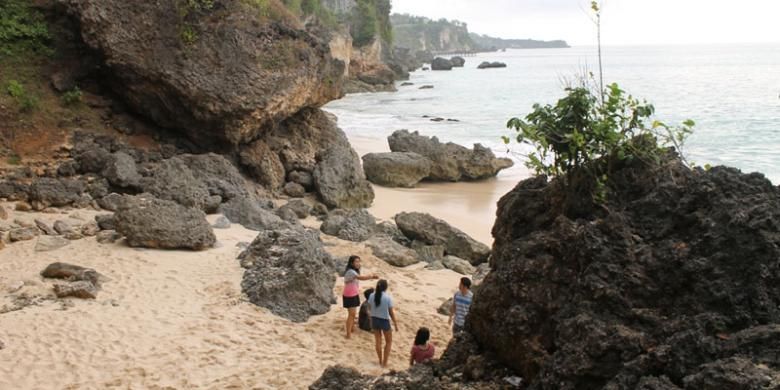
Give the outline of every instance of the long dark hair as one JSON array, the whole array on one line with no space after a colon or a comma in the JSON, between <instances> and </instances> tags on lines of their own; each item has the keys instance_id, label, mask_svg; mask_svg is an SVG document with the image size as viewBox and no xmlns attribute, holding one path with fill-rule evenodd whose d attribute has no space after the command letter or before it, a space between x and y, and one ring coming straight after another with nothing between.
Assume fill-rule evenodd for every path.
<instances>
[{"instance_id":1,"label":"long dark hair","mask_svg":"<svg viewBox=\"0 0 780 390\"><path fill-rule=\"evenodd\" d=\"M429 329L425 327L422 327L418 329L418 330L415 337L414 342L415 345L426 345L430 337L430 333Z\"/></svg>"},{"instance_id":2,"label":"long dark hair","mask_svg":"<svg viewBox=\"0 0 780 390\"><path fill-rule=\"evenodd\" d=\"M374 304L378 307L381 303L381 301L382 293L386 291L388 287L388 284L386 280L382 279L380 279L377 283L376 288L374 294Z\"/></svg>"},{"instance_id":3,"label":"long dark hair","mask_svg":"<svg viewBox=\"0 0 780 390\"><path fill-rule=\"evenodd\" d=\"M360 269L355 267L354 265L354 261L360 259L360 257L355 255L351 255L348 259L348 261L345 269L345 273L350 269L354 270L357 274L360 274Z\"/></svg>"}]
</instances>

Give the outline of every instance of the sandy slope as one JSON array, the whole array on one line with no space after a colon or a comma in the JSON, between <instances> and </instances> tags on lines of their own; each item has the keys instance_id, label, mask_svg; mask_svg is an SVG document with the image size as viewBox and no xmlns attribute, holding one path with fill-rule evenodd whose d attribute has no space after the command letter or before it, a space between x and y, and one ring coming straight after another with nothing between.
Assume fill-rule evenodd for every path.
<instances>
[{"instance_id":1,"label":"sandy slope","mask_svg":"<svg viewBox=\"0 0 780 390\"><path fill-rule=\"evenodd\" d=\"M216 230L218 247L204 252L164 251L129 248L122 243L103 245L90 238L74 241L69 246L50 252L34 252L35 240L10 244L0 251L0 307L10 307L15 298L26 296L41 300L38 304L0 315L0 339L6 346L0 352L0 389L56 389L125 388L138 389L224 388L301 389L314 381L327 366L338 363L353 366L365 373L377 374L382 371L376 362L372 335L361 331L349 342L345 341L342 330L345 313L340 301L327 314L314 317L302 324L291 323L243 300L239 286L243 272L235 258L240 251L236 243L252 241L256 233L234 225L230 230ZM390 281L390 291L396 300L401 330L396 337L390 364L393 369L405 368L415 330L424 324L430 328L440 354L450 337L445 318L435 312L440 303L454 292L459 275L449 270L427 271L415 266L405 269L394 268L373 257L364 246L324 236L329 253L340 256L354 253L363 257L366 271L378 273ZM96 300L55 299L51 293L51 282L40 277L39 272L53 261L63 261L94 268L108 278ZM40 217L53 222L66 214L11 213L10 219ZM89 219L96 213L79 210L70 213ZM21 281L25 285L15 293L8 292ZM340 296L341 282L339 278L334 294Z\"/></svg>"}]
</instances>

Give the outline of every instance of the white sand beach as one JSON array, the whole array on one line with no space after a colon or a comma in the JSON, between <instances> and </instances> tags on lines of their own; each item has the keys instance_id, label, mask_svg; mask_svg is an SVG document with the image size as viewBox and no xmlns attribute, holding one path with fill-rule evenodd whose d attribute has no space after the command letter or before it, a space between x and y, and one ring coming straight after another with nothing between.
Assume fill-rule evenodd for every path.
<instances>
[{"instance_id":1,"label":"white sand beach","mask_svg":"<svg viewBox=\"0 0 780 390\"><path fill-rule=\"evenodd\" d=\"M360 330L350 341L345 341L343 327L346 313L339 299L327 314L311 317L306 323L292 323L242 299L240 284L243 272L237 260L239 242L251 242L257 233L234 225L229 230L214 229L219 242L216 248L200 252L155 250L130 248L121 241L113 244L98 244L93 236L72 242L67 246L50 252L35 252L36 240L8 244L0 252L0 309L8 309L25 300L34 304L0 314L0 340L6 347L0 350L0 389L181 389L188 388L221 389L301 389L315 381L326 367L336 364L352 366L367 374L381 374L374 350L373 336ZM327 251L336 256L356 254L363 258L365 272L377 273L390 281L390 292L396 301L400 330L396 335L390 362L390 369L402 369L408 366L408 355L416 329L423 325L429 327L439 356L450 337L446 318L435 311L454 292L460 275L448 270L434 271L422 270L420 264L404 269L395 268L374 257L364 246L323 235ZM42 278L39 273L49 264L59 261L93 268L106 277L96 300L55 299L51 287L54 281ZM78 210L49 214L12 211L12 203L3 203L11 221L17 218L29 221L40 218L50 222L70 216L90 220L97 211ZM333 294L340 298L342 283L339 277ZM363 282L361 289L372 283Z\"/></svg>"}]
</instances>

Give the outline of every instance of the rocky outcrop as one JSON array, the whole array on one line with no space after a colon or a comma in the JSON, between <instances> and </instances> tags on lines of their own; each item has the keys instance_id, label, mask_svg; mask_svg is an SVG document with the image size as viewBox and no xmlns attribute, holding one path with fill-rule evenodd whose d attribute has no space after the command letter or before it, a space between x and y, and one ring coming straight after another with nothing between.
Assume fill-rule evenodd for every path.
<instances>
[{"instance_id":1,"label":"rocky outcrop","mask_svg":"<svg viewBox=\"0 0 780 390\"><path fill-rule=\"evenodd\" d=\"M490 253L490 248L472 238L458 229L451 226L444 221L425 213L413 212L402 212L393 217L399 229L409 238L423 242L429 245L443 245L445 249L445 254L459 257L468 260L472 265L477 265L487 260Z\"/></svg>"},{"instance_id":2,"label":"rocky outcrop","mask_svg":"<svg viewBox=\"0 0 780 390\"><path fill-rule=\"evenodd\" d=\"M438 70L451 70L454 66L452 62L449 60L445 58L439 57L435 57L431 64L431 69L435 71Z\"/></svg>"},{"instance_id":3,"label":"rocky outcrop","mask_svg":"<svg viewBox=\"0 0 780 390\"><path fill-rule=\"evenodd\" d=\"M130 2L115 0L61 0L79 23L83 40L104 58L109 82L132 108L161 126L178 129L202 145L219 142L235 145L256 140L265 129L307 107L318 107L331 100L339 97L344 64L331 58L327 43L298 28L297 21L280 18L271 22L250 2L234 0L215 2L180 2L169 0L158 2Z\"/></svg>"},{"instance_id":4,"label":"rocky outcrop","mask_svg":"<svg viewBox=\"0 0 780 390\"><path fill-rule=\"evenodd\" d=\"M413 187L421 180L430 175L432 163L431 160L416 153L406 152L392 152L388 153L371 153L367 154L362 157L364 170L367 178L370 182L381 185L391 187Z\"/></svg>"},{"instance_id":5,"label":"rocky outcrop","mask_svg":"<svg viewBox=\"0 0 780 390\"><path fill-rule=\"evenodd\" d=\"M335 299L333 292L336 277L332 270L333 260L324 249L317 233L303 229L284 228L277 230L266 230L261 232L247 249L239 256L242 266L246 268L241 285L243 291L252 303L268 309L275 314L295 322L304 322L312 315L327 313Z\"/></svg>"},{"instance_id":6,"label":"rocky outcrop","mask_svg":"<svg viewBox=\"0 0 780 390\"><path fill-rule=\"evenodd\" d=\"M128 246L167 249L184 249L201 250L214 246L216 238L202 211L192 208L187 208L175 202L145 196L127 197L114 216L114 220L117 232L125 236Z\"/></svg>"},{"instance_id":7,"label":"rocky outcrop","mask_svg":"<svg viewBox=\"0 0 780 390\"><path fill-rule=\"evenodd\" d=\"M466 61L465 60L463 57L457 56L453 56L455 57L450 58L450 60L453 65L453 67L462 67L464 66Z\"/></svg>"},{"instance_id":8,"label":"rocky outcrop","mask_svg":"<svg viewBox=\"0 0 780 390\"><path fill-rule=\"evenodd\" d=\"M337 209L329 213L320 228L323 233L341 238L342 239L355 242L361 242L366 240L376 232L376 220L366 209L353 209L349 210Z\"/></svg>"},{"instance_id":9,"label":"rocky outcrop","mask_svg":"<svg viewBox=\"0 0 780 390\"><path fill-rule=\"evenodd\" d=\"M780 338L780 190L761 174L743 174L734 168L689 169L673 158L655 169L640 162L617 163L608 180L609 194L603 205L584 202L580 187L563 188L560 181L537 177L523 181L500 200L493 232L495 239L490 272L478 291L465 325L483 348L493 352L499 361L520 373L529 389L567 388L676 389L776 388L780 385L780 361L776 358Z\"/></svg>"},{"instance_id":10,"label":"rocky outcrop","mask_svg":"<svg viewBox=\"0 0 780 390\"><path fill-rule=\"evenodd\" d=\"M489 62L485 61L481 63L480 63L477 68L479 69L498 68L504 68L508 66L504 63L500 62Z\"/></svg>"},{"instance_id":11,"label":"rocky outcrop","mask_svg":"<svg viewBox=\"0 0 780 390\"><path fill-rule=\"evenodd\" d=\"M398 267L404 267L421 262L415 251L406 247L395 241L390 237L383 235L379 235L373 237L367 241L367 245L375 256L391 265Z\"/></svg>"},{"instance_id":12,"label":"rocky outcrop","mask_svg":"<svg viewBox=\"0 0 780 390\"><path fill-rule=\"evenodd\" d=\"M321 158L313 173L315 187L324 204L332 208L360 208L370 206L374 198L374 192L367 180L361 167L357 153L349 146L340 146L325 151L317 157Z\"/></svg>"},{"instance_id":13,"label":"rocky outcrop","mask_svg":"<svg viewBox=\"0 0 780 390\"><path fill-rule=\"evenodd\" d=\"M240 224L248 229L260 231L262 230L279 228L287 226L285 222L271 211L272 204L268 201L263 201L250 197L246 198L236 198L220 206L219 212L225 216L231 221Z\"/></svg>"},{"instance_id":14,"label":"rocky outcrop","mask_svg":"<svg viewBox=\"0 0 780 390\"><path fill-rule=\"evenodd\" d=\"M93 269L71 264L59 262L55 262L47 266L40 274L45 278L64 279L70 281L88 281L98 286L100 275Z\"/></svg>"},{"instance_id":15,"label":"rocky outcrop","mask_svg":"<svg viewBox=\"0 0 780 390\"><path fill-rule=\"evenodd\" d=\"M392 152L410 152L419 154L432 161L431 172L427 179L446 181L477 180L495 176L499 171L513 165L512 160L507 158L496 158L492 151L476 143L472 151L462 146L449 142L444 144L440 143L437 137L425 137L416 132L410 133L406 130L397 130L387 138Z\"/></svg>"}]
</instances>

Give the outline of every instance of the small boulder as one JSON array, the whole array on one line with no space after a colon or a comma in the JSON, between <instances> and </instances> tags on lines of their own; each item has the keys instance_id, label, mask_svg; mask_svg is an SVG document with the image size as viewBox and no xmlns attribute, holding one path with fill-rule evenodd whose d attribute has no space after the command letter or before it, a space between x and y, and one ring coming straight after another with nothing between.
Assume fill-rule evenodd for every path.
<instances>
[{"instance_id":1,"label":"small boulder","mask_svg":"<svg viewBox=\"0 0 780 390\"><path fill-rule=\"evenodd\" d=\"M421 90L426 89L434 89L434 86L432 85L424 85L418 88L419 89Z\"/></svg>"},{"instance_id":2,"label":"small boulder","mask_svg":"<svg viewBox=\"0 0 780 390\"><path fill-rule=\"evenodd\" d=\"M61 220L57 220L53 225L54 230L58 233L58 234L63 235L67 233L75 231L74 227L69 224L68 222Z\"/></svg>"},{"instance_id":3,"label":"small boulder","mask_svg":"<svg viewBox=\"0 0 780 390\"><path fill-rule=\"evenodd\" d=\"M443 315L448 316L450 315L453 302L454 298L450 297L445 301L441 304L437 310L438 313Z\"/></svg>"},{"instance_id":4,"label":"small boulder","mask_svg":"<svg viewBox=\"0 0 780 390\"><path fill-rule=\"evenodd\" d=\"M298 170L292 170L288 175L288 181L299 184L304 187L305 190L308 191L312 190L314 187L314 179L311 173L306 171Z\"/></svg>"},{"instance_id":5,"label":"small boulder","mask_svg":"<svg viewBox=\"0 0 780 390\"><path fill-rule=\"evenodd\" d=\"M70 244L69 240L63 237L59 236L53 236L43 235L39 236L35 246L35 251L39 252L50 251L55 250L61 248Z\"/></svg>"},{"instance_id":6,"label":"small boulder","mask_svg":"<svg viewBox=\"0 0 780 390\"><path fill-rule=\"evenodd\" d=\"M0 220L4 220L8 219L8 215L7 212L4 207L0 205Z\"/></svg>"},{"instance_id":7,"label":"small boulder","mask_svg":"<svg viewBox=\"0 0 780 390\"><path fill-rule=\"evenodd\" d=\"M430 245L444 245L447 255L453 255L467 260L473 265L477 265L486 261L490 253L490 248L472 238L465 233L443 221L428 214L416 212L408 213L403 212L398 214L394 217L396 223L401 230L407 237L418 240Z\"/></svg>"},{"instance_id":8,"label":"small boulder","mask_svg":"<svg viewBox=\"0 0 780 390\"><path fill-rule=\"evenodd\" d=\"M373 183L390 187L413 187L422 179L430 175L432 163L429 159L416 153L410 152L392 152L388 153L370 153L363 156L363 166L367 179Z\"/></svg>"},{"instance_id":9,"label":"small boulder","mask_svg":"<svg viewBox=\"0 0 780 390\"><path fill-rule=\"evenodd\" d=\"M286 222L273 213L269 209L273 204L269 202L249 197L239 197L221 205L218 211L226 216L231 222L240 224L248 229L260 231L268 229L272 229L281 228L287 226Z\"/></svg>"},{"instance_id":10,"label":"small boulder","mask_svg":"<svg viewBox=\"0 0 780 390\"><path fill-rule=\"evenodd\" d=\"M411 86L415 84L411 82L410 82L404 82L399 85L401 86Z\"/></svg>"},{"instance_id":11,"label":"small boulder","mask_svg":"<svg viewBox=\"0 0 780 390\"><path fill-rule=\"evenodd\" d=\"M286 204L280 208L290 209L298 218L302 219L308 217L312 211L312 207L307 204L302 200L298 199L290 201Z\"/></svg>"},{"instance_id":12,"label":"small boulder","mask_svg":"<svg viewBox=\"0 0 780 390\"><path fill-rule=\"evenodd\" d=\"M22 228L12 229L9 233L9 238L10 242L24 241L31 240L40 234L40 229L33 227L26 227Z\"/></svg>"},{"instance_id":13,"label":"small boulder","mask_svg":"<svg viewBox=\"0 0 780 390\"><path fill-rule=\"evenodd\" d=\"M231 227L231 223L229 219L227 217L220 215L215 221L212 225L213 228L218 229L227 229Z\"/></svg>"},{"instance_id":14,"label":"small boulder","mask_svg":"<svg viewBox=\"0 0 780 390\"><path fill-rule=\"evenodd\" d=\"M25 212L30 211L32 210L32 206L28 202L24 201L20 201L15 204L15 209L16 211Z\"/></svg>"},{"instance_id":15,"label":"small boulder","mask_svg":"<svg viewBox=\"0 0 780 390\"><path fill-rule=\"evenodd\" d=\"M100 275L93 269L71 264L59 262L55 262L47 266L40 274L45 278L65 279L71 281L89 281L95 285L99 285L99 279Z\"/></svg>"},{"instance_id":16,"label":"small boulder","mask_svg":"<svg viewBox=\"0 0 780 390\"><path fill-rule=\"evenodd\" d=\"M296 198L300 198L305 196L305 188L300 184L292 182L287 182L283 189L284 193L291 197Z\"/></svg>"},{"instance_id":17,"label":"small boulder","mask_svg":"<svg viewBox=\"0 0 780 390\"><path fill-rule=\"evenodd\" d=\"M415 251L404 246L394 241L389 237L382 235L380 236L375 236L370 239L366 243L376 257L381 259L391 265L398 267L405 267L419 262L420 260Z\"/></svg>"},{"instance_id":18,"label":"small boulder","mask_svg":"<svg viewBox=\"0 0 780 390\"><path fill-rule=\"evenodd\" d=\"M436 57L432 62L431 65L431 69L435 71L440 70L451 70L453 67L453 63L449 60L445 58L440 57Z\"/></svg>"},{"instance_id":19,"label":"small boulder","mask_svg":"<svg viewBox=\"0 0 780 390\"><path fill-rule=\"evenodd\" d=\"M86 281L79 281L65 284L59 283L54 285L54 289L55 295L59 298L72 297L84 299L95 299L97 295L98 289L93 283Z\"/></svg>"},{"instance_id":20,"label":"small boulder","mask_svg":"<svg viewBox=\"0 0 780 390\"><path fill-rule=\"evenodd\" d=\"M97 202L100 207L106 210L112 211L116 211L123 199L123 195L116 193L111 193L98 199Z\"/></svg>"},{"instance_id":21,"label":"small boulder","mask_svg":"<svg viewBox=\"0 0 780 390\"><path fill-rule=\"evenodd\" d=\"M37 228L41 230L44 234L54 236L59 234L58 232L45 222L43 220L35 218L34 222Z\"/></svg>"},{"instance_id":22,"label":"small boulder","mask_svg":"<svg viewBox=\"0 0 780 390\"><path fill-rule=\"evenodd\" d=\"M282 207L278 209L273 212L283 220L292 223L297 223L298 219L298 218L294 211L289 208L285 207Z\"/></svg>"},{"instance_id":23,"label":"small boulder","mask_svg":"<svg viewBox=\"0 0 780 390\"><path fill-rule=\"evenodd\" d=\"M323 233L335 236L345 240L356 242L363 242L375 233L376 220L366 209L352 209L346 210L342 209L338 209L330 212L320 228Z\"/></svg>"},{"instance_id":24,"label":"small boulder","mask_svg":"<svg viewBox=\"0 0 780 390\"><path fill-rule=\"evenodd\" d=\"M90 221L81 226L81 234L88 237L95 236L100 230L100 228L96 221Z\"/></svg>"},{"instance_id":25,"label":"small boulder","mask_svg":"<svg viewBox=\"0 0 780 390\"><path fill-rule=\"evenodd\" d=\"M138 172L134 158L123 152L119 151L111 155L103 169L102 176L107 179L109 183L115 186L124 188L129 187L138 187L141 177Z\"/></svg>"},{"instance_id":26,"label":"small boulder","mask_svg":"<svg viewBox=\"0 0 780 390\"><path fill-rule=\"evenodd\" d=\"M96 241L101 244L107 244L114 243L121 238L120 234L113 230L102 230L96 234Z\"/></svg>"},{"instance_id":27,"label":"small boulder","mask_svg":"<svg viewBox=\"0 0 780 390\"><path fill-rule=\"evenodd\" d=\"M465 60L463 57L457 56L455 56L450 58L450 62L452 63L453 67L462 67L464 66L466 61Z\"/></svg>"},{"instance_id":28,"label":"small boulder","mask_svg":"<svg viewBox=\"0 0 780 390\"><path fill-rule=\"evenodd\" d=\"M485 62L480 63L477 68L479 69L496 68L504 68L508 66L504 63L500 62L489 62L485 61Z\"/></svg>"},{"instance_id":29,"label":"small boulder","mask_svg":"<svg viewBox=\"0 0 780 390\"><path fill-rule=\"evenodd\" d=\"M139 247L169 249L183 249L202 250L213 246L216 242L216 238L211 227L207 222L205 214L199 209L185 207L175 202L151 197L136 196L128 200L119 208L114 216L114 220L117 232L124 235L129 246Z\"/></svg>"},{"instance_id":30,"label":"small boulder","mask_svg":"<svg viewBox=\"0 0 780 390\"><path fill-rule=\"evenodd\" d=\"M455 256L445 256L442 260L443 265L448 269L464 275L471 275L475 273L475 267L471 265L468 261L462 259Z\"/></svg>"},{"instance_id":31,"label":"small boulder","mask_svg":"<svg viewBox=\"0 0 780 390\"><path fill-rule=\"evenodd\" d=\"M115 230L115 219L113 214L99 214L94 217L97 224L101 230Z\"/></svg>"}]
</instances>

